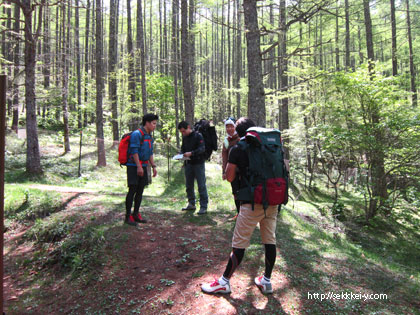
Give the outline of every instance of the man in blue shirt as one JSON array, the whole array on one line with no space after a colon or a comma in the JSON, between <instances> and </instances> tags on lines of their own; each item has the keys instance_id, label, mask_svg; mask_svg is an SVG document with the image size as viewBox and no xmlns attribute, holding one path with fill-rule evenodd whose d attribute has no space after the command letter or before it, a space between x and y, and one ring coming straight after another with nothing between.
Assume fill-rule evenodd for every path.
<instances>
[{"instance_id":1,"label":"man in blue shirt","mask_svg":"<svg viewBox=\"0 0 420 315\"><path fill-rule=\"evenodd\" d=\"M141 204L144 188L148 183L147 165L150 163L153 170L153 178L157 175L156 165L153 158L153 140L151 133L155 130L158 118L158 116L152 113L148 113L142 117L142 127L139 129L132 132L130 139L130 145L128 153L127 170L127 184L129 188L126 198L126 210L125 223L134 226L138 223L146 223L147 221L140 216L139 209ZM131 210L134 199L134 209L131 215Z\"/></svg>"}]
</instances>

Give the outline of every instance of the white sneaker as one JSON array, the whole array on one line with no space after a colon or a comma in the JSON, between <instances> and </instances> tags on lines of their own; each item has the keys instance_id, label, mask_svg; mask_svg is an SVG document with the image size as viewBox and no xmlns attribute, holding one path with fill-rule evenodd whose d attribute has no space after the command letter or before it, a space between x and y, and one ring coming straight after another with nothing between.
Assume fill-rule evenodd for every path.
<instances>
[{"instance_id":1,"label":"white sneaker","mask_svg":"<svg viewBox=\"0 0 420 315\"><path fill-rule=\"evenodd\" d=\"M221 293L226 294L231 293L231 290L229 281L224 281L221 276L221 278L220 279L216 279L213 283L208 284L204 284L201 286L202 290L203 291L207 293Z\"/></svg>"},{"instance_id":2,"label":"white sneaker","mask_svg":"<svg viewBox=\"0 0 420 315\"><path fill-rule=\"evenodd\" d=\"M255 279L255 283L262 292L262 293L266 294L270 294L273 293L272 285L270 281L266 281L263 275L259 277L256 277Z\"/></svg>"}]
</instances>

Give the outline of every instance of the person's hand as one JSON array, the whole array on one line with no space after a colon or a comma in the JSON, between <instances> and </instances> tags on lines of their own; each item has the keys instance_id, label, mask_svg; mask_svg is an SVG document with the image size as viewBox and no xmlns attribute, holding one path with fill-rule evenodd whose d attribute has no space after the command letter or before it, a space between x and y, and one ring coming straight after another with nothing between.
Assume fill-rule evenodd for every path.
<instances>
[{"instance_id":1,"label":"person's hand","mask_svg":"<svg viewBox=\"0 0 420 315\"><path fill-rule=\"evenodd\" d=\"M157 175L157 171L156 167L153 167L153 177L156 177Z\"/></svg>"},{"instance_id":2,"label":"person's hand","mask_svg":"<svg viewBox=\"0 0 420 315\"><path fill-rule=\"evenodd\" d=\"M225 180L226 180L226 174L222 174L222 179Z\"/></svg>"},{"instance_id":3,"label":"person's hand","mask_svg":"<svg viewBox=\"0 0 420 315\"><path fill-rule=\"evenodd\" d=\"M137 174L138 176L143 177L144 175L144 171L142 166L138 166L137 169Z\"/></svg>"},{"instance_id":4,"label":"person's hand","mask_svg":"<svg viewBox=\"0 0 420 315\"><path fill-rule=\"evenodd\" d=\"M184 152L184 157L191 157L192 156L192 152L186 152L185 154Z\"/></svg>"}]
</instances>

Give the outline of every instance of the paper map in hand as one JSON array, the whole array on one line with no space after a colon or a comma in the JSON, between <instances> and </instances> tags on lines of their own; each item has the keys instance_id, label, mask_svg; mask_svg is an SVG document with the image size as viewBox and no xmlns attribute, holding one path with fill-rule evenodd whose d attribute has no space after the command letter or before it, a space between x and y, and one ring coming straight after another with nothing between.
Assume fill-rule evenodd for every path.
<instances>
[{"instance_id":1,"label":"paper map in hand","mask_svg":"<svg viewBox=\"0 0 420 315\"><path fill-rule=\"evenodd\" d=\"M182 154L178 154L174 155L172 159L175 160L190 160L190 158L188 157L183 157L185 156L181 153Z\"/></svg>"}]
</instances>

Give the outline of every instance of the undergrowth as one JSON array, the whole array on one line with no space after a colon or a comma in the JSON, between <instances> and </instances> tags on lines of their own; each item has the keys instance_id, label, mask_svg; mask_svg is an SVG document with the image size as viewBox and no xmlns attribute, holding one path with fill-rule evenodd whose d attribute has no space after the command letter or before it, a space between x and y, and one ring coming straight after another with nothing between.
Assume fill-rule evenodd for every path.
<instances>
[{"instance_id":1,"label":"undergrowth","mask_svg":"<svg viewBox=\"0 0 420 315\"><path fill-rule=\"evenodd\" d=\"M306 292L325 292L329 290L355 291L359 288L376 293L385 292L400 297L403 292L410 303L416 299L420 290L420 271L418 263L420 259L420 219L417 207L419 201L417 191L408 191L406 198L399 199L390 217L380 214L367 224L363 219L363 196L350 185L340 192L338 203L334 203L332 196L333 190L326 187L325 179L317 175L311 188L305 186L306 180L301 173L293 171L290 201L280 212L277 228L279 255L274 272L284 274L295 294L304 302ZM101 273L106 262L114 259L117 265L119 257L111 257L109 247L117 248L127 240L129 232L120 226L122 222L110 219L97 222L96 218L99 210L106 215L124 208L124 197L127 190L125 170L116 161L116 150L107 145L107 168L96 168L95 145L83 146L81 166L81 177L77 176L78 162L76 149L66 156L59 156L58 136L45 135L40 141L46 146L43 157L44 173L43 178L33 181L24 175L24 153L21 147L21 140L11 137L8 146L6 185L5 214L9 227L16 223L26 226L23 241L34 245L33 255L20 260L21 265L28 269L38 266L42 271L57 270L64 276L88 278ZM181 162L168 160L166 156L156 155L159 175L145 191L142 205L146 210L143 214L152 218L154 212L178 216L187 224L206 226L218 236L231 233L235 222L227 220L235 214L230 184L221 180L221 167L215 163L206 163L207 184L210 200L208 215L200 217L192 213L180 212L181 207L186 205L185 187ZM322 303L317 302L305 304L309 313L361 313L367 310L372 313L382 309L390 313L406 313L405 307L385 302L367 305L356 302L342 304L330 301ZM66 205L59 192L38 190L29 187L34 183L88 188L95 192L95 200L82 205L69 216L63 210ZM246 256L252 268L261 268L263 254L259 234L255 232ZM203 269L194 270L193 278L200 277L209 271L204 263ZM239 309L245 313L253 308L245 302ZM276 305L268 301L268 309L276 309ZM76 147L78 138L74 136L71 144ZM185 254L180 261L189 259ZM41 272L38 279L45 277Z\"/></svg>"}]
</instances>

